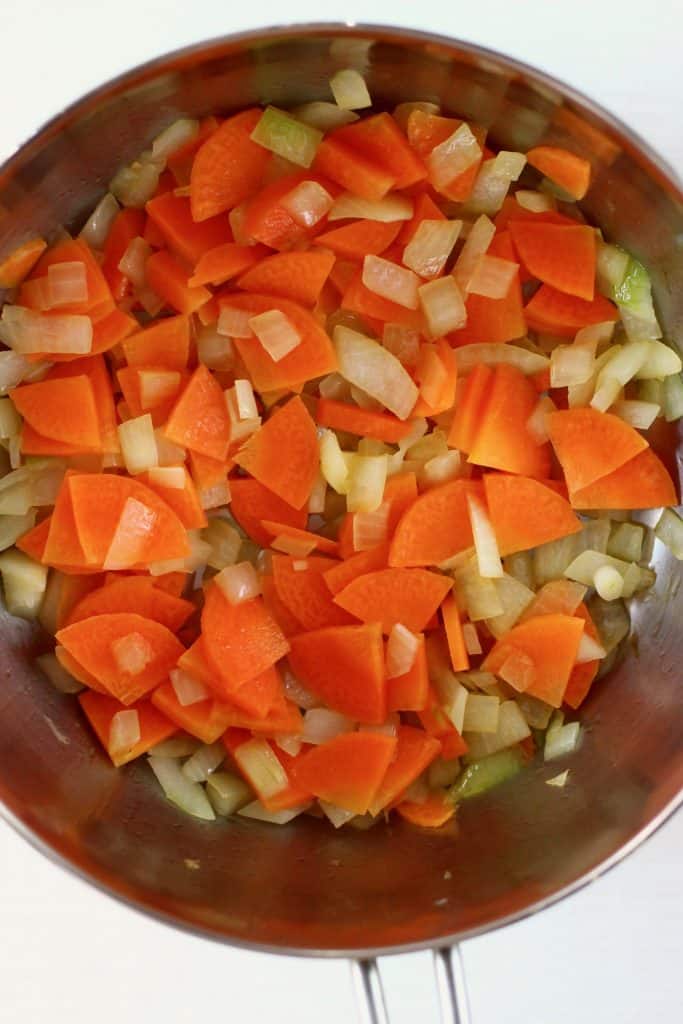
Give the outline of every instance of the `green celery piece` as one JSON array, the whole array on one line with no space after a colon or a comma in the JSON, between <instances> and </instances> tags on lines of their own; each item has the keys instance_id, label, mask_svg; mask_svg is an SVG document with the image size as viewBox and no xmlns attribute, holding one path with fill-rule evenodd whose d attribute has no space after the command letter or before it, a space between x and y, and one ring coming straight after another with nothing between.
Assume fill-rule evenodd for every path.
<instances>
[{"instance_id":1,"label":"green celery piece","mask_svg":"<svg viewBox=\"0 0 683 1024\"><path fill-rule=\"evenodd\" d=\"M323 136L322 132L292 117L279 109L268 106L251 134L251 139L255 142L297 165L306 168L310 167Z\"/></svg>"},{"instance_id":2,"label":"green celery piece","mask_svg":"<svg viewBox=\"0 0 683 1024\"><path fill-rule=\"evenodd\" d=\"M448 791L448 797L454 802L481 794L514 776L520 771L523 765L523 757L521 749L512 747L474 761L466 767L455 783Z\"/></svg>"},{"instance_id":3,"label":"green celery piece","mask_svg":"<svg viewBox=\"0 0 683 1024\"><path fill-rule=\"evenodd\" d=\"M650 280L649 275L644 266L634 257L630 257L625 274L620 284L614 288L614 299L620 305L635 310L650 298Z\"/></svg>"}]
</instances>

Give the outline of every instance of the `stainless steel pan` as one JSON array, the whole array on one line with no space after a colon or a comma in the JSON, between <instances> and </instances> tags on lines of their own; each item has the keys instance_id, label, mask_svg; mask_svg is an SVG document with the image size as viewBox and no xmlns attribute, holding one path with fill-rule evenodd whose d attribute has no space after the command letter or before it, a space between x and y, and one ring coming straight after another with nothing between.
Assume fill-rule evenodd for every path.
<instances>
[{"instance_id":1,"label":"stainless steel pan","mask_svg":"<svg viewBox=\"0 0 683 1024\"><path fill-rule=\"evenodd\" d=\"M464 1019L464 1002L456 1009L458 959L449 953L459 940L523 917L567 895L619 861L674 811L683 794L683 682L680 669L682 601L680 566L662 549L656 551L657 586L632 614L638 642L605 685L597 684L583 712L586 740L572 762L572 781L563 791L545 785L541 765L459 809L456 825L432 833L397 822L365 832L341 830L308 818L281 828L243 820L207 825L180 815L162 797L145 764L115 771L102 754L71 698L53 692L32 663L33 655L48 642L25 623L0 612L0 799L5 817L39 848L108 893L177 926L235 945L291 954L352 956L368 1021L383 1020L374 957L428 946L434 948L446 1019ZM683 347L683 199L676 177L646 145L608 114L550 77L500 55L446 38L379 27L348 28L328 25L267 30L208 42L146 64L94 91L48 124L0 169L0 256L37 230L49 238L62 225L79 226L119 164L137 155L157 132L180 115L233 110L258 101L287 105L328 96L326 81L334 67L363 61L372 94L379 106L419 98L439 101L445 110L487 124L495 144L521 150L542 142L565 144L593 160L593 184L582 206L607 235L639 256L653 273L659 312L669 338ZM663 440L677 475L677 438ZM200 870L189 870L185 860L199 861ZM371 40L370 48L349 42Z\"/></svg>"}]
</instances>

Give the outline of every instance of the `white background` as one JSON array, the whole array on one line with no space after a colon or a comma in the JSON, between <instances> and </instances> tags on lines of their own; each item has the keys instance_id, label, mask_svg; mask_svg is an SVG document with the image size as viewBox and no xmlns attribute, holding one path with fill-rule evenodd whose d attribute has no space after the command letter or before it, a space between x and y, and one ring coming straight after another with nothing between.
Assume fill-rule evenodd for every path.
<instances>
[{"instance_id":1,"label":"white background","mask_svg":"<svg viewBox=\"0 0 683 1024\"><path fill-rule=\"evenodd\" d=\"M88 89L132 65L182 45L235 30L293 21L328 19L400 24L454 35L505 51L547 70L591 95L636 129L680 172L683 165L681 37L683 20L678 0L576 0L568 5L546 0L421 1L410 5L392 0L347 0L342 4L291 0L286 6L263 0L258 5L227 0L115 0L0 0L2 120L0 158L9 155L41 122ZM53 867L5 826L0 827L0 1021L15 1024L59 1024L164 1022L174 1024L207 1019L295 1024L348 1024L354 1013L347 965L336 961L312 962L244 953L180 934L129 911ZM683 992L679 978L683 907L680 884L683 818L681 813L623 865L580 894L536 918L464 944L474 1024L629 1024L642 1021L672 1024L683 1019ZM391 1009L397 1024L436 1021L427 956L387 960L383 969L391 991Z\"/></svg>"}]
</instances>

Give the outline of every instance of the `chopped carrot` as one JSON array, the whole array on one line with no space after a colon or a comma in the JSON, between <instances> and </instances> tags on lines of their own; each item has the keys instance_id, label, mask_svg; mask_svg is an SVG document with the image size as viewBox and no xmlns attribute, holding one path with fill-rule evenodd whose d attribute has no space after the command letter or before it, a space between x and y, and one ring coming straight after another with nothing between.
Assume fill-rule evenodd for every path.
<instances>
[{"instance_id":1,"label":"chopped carrot","mask_svg":"<svg viewBox=\"0 0 683 1024\"><path fill-rule=\"evenodd\" d=\"M239 245L232 242L225 242L205 252L197 262L193 274L189 280L189 284L193 287L208 284L219 285L236 277L256 264L268 253L268 249L261 245Z\"/></svg>"},{"instance_id":2,"label":"chopped carrot","mask_svg":"<svg viewBox=\"0 0 683 1024\"><path fill-rule=\"evenodd\" d=\"M376 815L380 810L391 807L440 753L441 745L437 739L426 734L423 730L403 725L398 728L395 755L372 802L371 811Z\"/></svg>"},{"instance_id":3,"label":"chopped carrot","mask_svg":"<svg viewBox=\"0 0 683 1024\"><path fill-rule=\"evenodd\" d=\"M190 449L189 455L191 474L195 486L198 491L208 490L225 481L229 472L234 465L230 458L224 460L211 458L194 450Z\"/></svg>"},{"instance_id":4,"label":"chopped carrot","mask_svg":"<svg viewBox=\"0 0 683 1024\"><path fill-rule=\"evenodd\" d=\"M145 266L148 285L164 302L178 313L189 314L196 312L204 303L211 299L211 292L203 286L191 286L188 281L191 276L180 262L165 250L159 250L149 257Z\"/></svg>"},{"instance_id":5,"label":"chopped carrot","mask_svg":"<svg viewBox=\"0 0 683 1024\"><path fill-rule=\"evenodd\" d=\"M505 471L543 479L549 476L550 462L550 448L547 443L539 444L529 432L527 424L537 402L537 394L533 386L520 370L510 365L502 364L495 367L488 395L468 458L468 462Z\"/></svg>"},{"instance_id":6,"label":"chopped carrot","mask_svg":"<svg viewBox=\"0 0 683 1024\"><path fill-rule=\"evenodd\" d=\"M226 459L229 446L230 421L223 391L213 375L203 364L199 365L175 404L164 429L165 436L173 443L217 460Z\"/></svg>"},{"instance_id":7,"label":"chopped carrot","mask_svg":"<svg viewBox=\"0 0 683 1024\"><path fill-rule=\"evenodd\" d=\"M551 333L563 337L573 338L579 329L594 324L618 320L618 312L615 305L598 293L589 301L561 292L547 284L543 284L524 308L524 315L529 326L534 330Z\"/></svg>"},{"instance_id":8,"label":"chopped carrot","mask_svg":"<svg viewBox=\"0 0 683 1024\"><path fill-rule=\"evenodd\" d=\"M284 527L301 530L306 526L307 514L305 506L297 510L258 480L249 478L238 478L230 481L231 497L231 513L239 524L252 539L263 547L269 546L273 535L263 526L263 521L276 522Z\"/></svg>"},{"instance_id":9,"label":"chopped carrot","mask_svg":"<svg viewBox=\"0 0 683 1024\"><path fill-rule=\"evenodd\" d=\"M358 577L387 566L388 544L384 543L369 550L354 554L342 561L334 563L328 568L323 571L323 576L328 587L332 594L336 594Z\"/></svg>"},{"instance_id":10,"label":"chopped carrot","mask_svg":"<svg viewBox=\"0 0 683 1024\"><path fill-rule=\"evenodd\" d=\"M450 594L441 605L441 612L453 671L458 672L467 671L471 665L465 642L460 613L454 597Z\"/></svg>"},{"instance_id":11,"label":"chopped carrot","mask_svg":"<svg viewBox=\"0 0 683 1024\"><path fill-rule=\"evenodd\" d=\"M188 363L190 340L190 318L184 314L163 319L156 323L127 337L122 344L124 354L129 367L161 367L171 370L184 370Z\"/></svg>"},{"instance_id":12,"label":"chopped carrot","mask_svg":"<svg viewBox=\"0 0 683 1024\"><path fill-rule=\"evenodd\" d=\"M545 223L541 224L521 220L511 222L510 231L516 249L523 263L531 275L563 292L589 301L593 301L595 290L596 250L596 237L593 228L586 225L565 226Z\"/></svg>"},{"instance_id":13,"label":"chopped carrot","mask_svg":"<svg viewBox=\"0 0 683 1024\"><path fill-rule=\"evenodd\" d=\"M278 594L272 574L263 574L261 578L261 586L263 601L267 609L280 628L285 637L289 638L301 632L301 624L281 600Z\"/></svg>"},{"instance_id":14,"label":"chopped carrot","mask_svg":"<svg viewBox=\"0 0 683 1024\"><path fill-rule=\"evenodd\" d=\"M554 707L560 707L574 666L584 628L584 621L580 618L559 614L551 614L532 618L512 628L498 640L481 665L484 670L499 674L514 688L546 702Z\"/></svg>"},{"instance_id":15,"label":"chopped carrot","mask_svg":"<svg viewBox=\"0 0 683 1024\"><path fill-rule=\"evenodd\" d=\"M540 481L526 477L503 474L484 474L484 484L488 509L501 556L526 550L581 530L581 524L578 518L572 511L568 501Z\"/></svg>"},{"instance_id":16,"label":"chopped carrot","mask_svg":"<svg viewBox=\"0 0 683 1024\"><path fill-rule=\"evenodd\" d=\"M389 712L396 711L412 711L417 712L424 711L427 707L429 699L429 674L424 636L420 634L418 647L414 663L408 671L402 675L387 680L387 708Z\"/></svg>"},{"instance_id":17,"label":"chopped carrot","mask_svg":"<svg viewBox=\"0 0 683 1024\"><path fill-rule=\"evenodd\" d=\"M150 472L139 474L136 479L158 495L175 513L186 530L200 529L204 528L208 522L207 516L201 506L195 486L187 470L183 468L184 476L184 486L180 488L166 486L155 477L151 479Z\"/></svg>"},{"instance_id":18,"label":"chopped carrot","mask_svg":"<svg viewBox=\"0 0 683 1024\"><path fill-rule=\"evenodd\" d=\"M425 492L411 504L398 522L390 549L389 562L390 566L422 566L437 565L473 545L473 540L466 497L470 493L479 493L481 485L463 480L455 480Z\"/></svg>"},{"instance_id":19,"label":"chopped carrot","mask_svg":"<svg viewBox=\"0 0 683 1024\"><path fill-rule=\"evenodd\" d=\"M378 792L394 755L397 745L397 738L370 732L358 732L341 735L308 751L296 761L293 771L293 781L303 789L328 802L357 814L366 813Z\"/></svg>"},{"instance_id":20,"label":"chopped carrot","mask_svg":"<svg viewBox=\"0 0 683 1024\"><path fill-rule=\"evenodd\" d=\"M101 355L86 357L53 367L45 380L60 380L73 377L84 376L89 380L92 389L101 440L101 450L106 453L118 453L120 449L117 432L117 423L112 384L105 361Z\"/></svg>"},{"instance_id":21,"label":"chopped carrot","mask_svg":"<svg viewBox=\"0 0 683 1024\"><path fill-rule=\"evenodd\" d=\"M417 110L411 113L407 127L409 141L415 150L425 159L436 146L446 141L463 123L460 119L443 117ZM484 156L484 143L486 131L478 125L470 124L470 128L482 151L482 156L464 171L459 174L445 186L439 184L439 192L456 203L466 201L470 195ZM430 174L430 181L434 184L433 178Z\"/></svg>"},{"instance_id":22,"label":"chopped carrot","mask_svg":"<svg viewBox=\"0 0 683 1024\"><path fill-rule=\"evenodd\" d=\"M248 292L275 295L311 307L317 302L324 284L329 275L335 260L334 253L320 249L314 249L309 251L276 253L264 258L241 274L237 282L238 287Z\"/></svg>"},{"instance_id":23,"label":"chopped carrot","mask_svg":"<svg viewBox=\"0 0 683 1024\"><path fill-rule=\"evenodd\" d=\"M15 546L20 550L36 561L42 562L44 558L45 547L51 525L52 514L51 514L18 538Z\"/></svg>"},{"instance_id":24,"label":"chopped carrot","mask_svg":"<svg viewBox=\"0 0 683 1024\"><path fill-rule=\"evenodd\" d=\"M108 690L90 673L86 671L72 655L63 647L56 645L54 653L60 665L75 679L94 692L103 694L109 696Z\"/></svg>"},{"instance_id":25,"label":"chopped carrot","mask_svg":"<svg viewBox=\"0 0 683 1024\"><path fill-rule=\"evenodd\" d=\"M334 556L338 554L338 543L319 534L270 520L262 520L261 524L270 538L288 538L294 541L300 541L304 544L313 544L312 550L316 550L320 553ZM263 546L273 546L271 540Z\"/></svg>"},{"instance_id":26,"label":"chopped carrot","mask_svg":"<svg viewBox=\"0 0 683 1024\"><path fill-rule=\"evenodd\" d=\"M379 295L371 291L362 283L362 272L359 268L343 295L341 305L343 309L384 322L398 324L418 330L424 329L422 313L418 310L409 309Z\"/></svg>"},{"instance_id":27,"label":"chopped carrot","mask_svg":"<svg viewBox=\"0 0 683 1024\"><path fill-rule=\"evenodd\" d=\"M111 227L104 247L102 267L102 271L108 283L115 301L120 302L127 293L129 286L129 281L119 268L119 264L123 257L130 243L136 238L142 236L145 222L145 215L143 210L128 208L118 213Z\"/></svg>"},{"instance_id":28,"label":"chopped carrot","mask_svg":"<svg viewBox=\"0 0 683 1024\"><path fill-rule=\"evenodd\" d=\"M570 493L570 503L574 509L641 509L674 506L678 504L676 487L667 469L661 460L649 447L616 469L583 488L574 490Z\"/></svg>"},{"instance_id":29,"label":"chopped carrot","mask_svg":"<svg viewBox=\"0 0 683 1024\"><path fill-rule=\"evenodd\" d=\"M372 201L381 199L396 185L396 177L374 161L367 158L347 145L338 141L332 136L327 136L318 147L313 165L315 171L329 178L338 185L355 195Z\"/></svg>"},{"instance_id":30,"label":"chopped carrot","mask_svg":"<svg viewBox=\"0 0 683 1024\"><path fill-rule=\"evenodd\" d=\"M303 630L313 630L354 623L354 619L335 603L322 574L332 563L329 559L318 556L309 556L303 560L305 568L300 567L298 559L289 556L276 554L272 558L274 583L279 599L299 623Z\"/></svg>"},{"instance_id":31,"label":"chopped carrot","mask_svg":"<svg viewBox=\"0 0 683 1024\"><path fill-rule=\"evenodd\" d=\"M596 659L591 661L575 664L573 668L564 694L563 701L574 710L578 709L588 695L599 670L600 660ZM599 644L600 637L592 618L585 604L581 602L575 611L575 615L584 621L584 633Z\"/></svg>"},{"instance_id":32,"label":"chopped carrot","mask_svg":"<svg viewBox=\"0 0 683 1024\"><path fill-rule=\"evenodd\" d=\"M82 567L87 566L89 562L78 533L70 483L75 477L67 472L56 499L52 514L49 519L49 527L42 558L43 564L54 565L59 563Z\"/></svg>"},{"instance_id":33,"label":"chopped carrot","mask_svg":"<svg viewBox=\"0 0 683 1024\"><path fill-rule=\"evenodd\" d=\"M501 233L508 230L512 221L528 221L532 223L546 223L570 226L576 225L577 221L554 210L536 211L530 210L519 204L513 195L508 195L504 200L500 210L494 219L497 232Z\"/></svg>"},{"instance_id":34,"label":"chopped carrot","mask_svg":"<svg viewBox=\"0 0 683 1024\"><path fill-rule=\"evenodd\" d=\"M408 822L419 827L428 828L438 828L444 825L453 817L455 810L453 803L449 801L444 793L434 791L422 802L404 801L397 806L398 814Z\"/></svg>"},{"instance_id":35,"label":"chopped carrot","mask_svg":"<svg viewBox=\"0 0 683 1024\"><path fill-rule=\"evenodd\" d=\"M94 731L116 767L120 767L147 752L153 747L177 732L177 726L150 702L146 700L135 703L132 709L137 712L140 737L130 750L117 751L111 747L110 732L112 721L117 713L126 710L126 706L110 696L91 692L84 692L77 698Z\"/></svg>"},{"instance_id":36,"label":"chopped carrot","mask_svg":"<svg viewBox=\"0 0 683 1024\"><path fill-rule=\"evenodd\" d=\"M316 407L316 420L319 425L333 429L355 434L362 437L369 437L389 443L399 443L411 430L410 422L400 420L391 414L364 409L354 405L330 399L320 398Z\"/></svg>"},{"instance_id":37,"label":"chopped carrot","mask_svg":"<svg viewBox=\"0 0 683 1024\"><path fill-rule=\"evenodd\" d=\"M408 143L405 136L389 113L380 113L357 121L337 129L327 137L352 150L383 170L394 178L394 188L399 189L407 188L425 180L427 176L427 170L422 161Z\"/></svg>"},{"instance_id":38,"label":"chopped carrot","mask_svg":"<svg viewBox=\"0 0 683 1024\"><path fill-rule=\"evenodd\" d=\"M400 623L413 632L422 632L451 589L452 581L445 576L419 568L386 568L358 577L336 594L334 600L339 606L366 623L381 622L384 633L389 633L395 624Z\"/></svg>"},{"instance_id":39,"label":"chopped carrot","mask_svg":"<svg viewBox=\"0 0 683 1024\"><path fill-rule=\"evenodd\" d=\"M167 593L155 587L151 577L130 576L118 579L88 593L75 605L67 616L65 624L69 625L95 615L123 612L134 612L157 622L176 633L195 610L193 603Z\"/></svg>"},{"instance_id":40,"label":"chopped carrot","mask_svg":"<svg viewBox=\"0 0 683 1024\"><path fill-rule=\"evenodd\" d=\"M454 403L457 383L457 364L455 352L445 339L438 339L435 344L423 344L420 349L420 357L416 371L416 375L420 388L420 395L411 413L411 417L434 417L451 409ZM429 396L429 402L425 396Z\"/></svg>"},{"instance_id":41,"label":"chopped carrot","mask_svg":"<svg viewBox=\"0 0 683 1024\"><path fill-rule=\"evenodd\" d=\"M467 321L465 326L449 334L449 340L456 346L479 343L503 343L524 337L527 332L527 321L526 316L529 306L524 309L519 274L517 274L510 285L507 295L499 299L494 299L471 293L466 298Z\"/></svg>"},{"instance_id":42,"label":"chopped carrot","mask_svg":"<svg viewBox=\"0 0 683 1024\"><path fill-rule=\"evenodd\" d=\"M240 466L294 508L301 508L307 503L318 472L319 460L319 450L315 425L301 399L295 396L285 405L277 408L268 420L249 439L236 455L235 460Z\"/></svg>"},{"instance_id":43,"label":"chopped carrot","mask_svg":"<svg viewBox=\"0 0 683 1024\"><path fill-rule=\"evenodd\" d=\"M421 223L425 220L445 220L446 216L430 196L428 192L423 192L415 199L413 215L412 218L404 223L400 230L399 239L400 243L405 246L411 241Z\"/></svg>"},{"instance_id":44,"label":"chopped carrot","mask_svg":"<svg viewBox=\"0 0 683 1024\"><path fill-rule=\"evenodd\" d=\"M230 227L227 216L222 214L196 221L192 216L189 198L177 196L171 191L159 195L147 202L145 209L149 217L159 230L169 249L184 262L194 265L210 250L229 240L231 236Z\"/></svg>"},{"instance_id":45,"label":"chopped carrot","mask_svg":"<svg viewBox=\"0 0 683 1024\"><path fill-rule=\"evenodd\" d=\"M347 715L354 720L371 724L381 724L386 718L386 688L384 670L384 656L381 629L378 623L366 625L330 627L300 634L291 638L289 661L295 676L329 707Z\"/></svg>"},{"instance_id":46,"label":"chopped carrot","mask_svg":"<svg viewBox=\"0 0 683 1024\"><path fill-rule=\"evenodd\" d=\"M0 263L0 288L12 289L18 286L30 272L47 247L47 243L41 238L34 238L13 249Z\"/></svg>"},{"instance_id":47,"label":"chopped carrot","mask_svg":"<svg viewBox=\"0 0 683 1024\"><path fill-rule=\"evenodd\" d=\"M587 407L554 412L548 415L546 422L551 441L563 470L570 494L588 486L614 472L648 447L647 441L632 427L617 416Z\"/></svg>"},{"instance_id":48,"label":"chopped carrot","mask_svg":"<svg viewBox=\"0 0 683 1024\"><path fill-rule=\"evenodd\" d=\"M22 296L27 296L27 287L29 282L46 274L49 268L58 264L74 262L82 263L85 268L87 291L87 299L59 305L59 314L90 315L95 319L98 314L108 313L114 308L111 290L100 266L88 245L81 239L73 239L67 238L44 251L25 282L20 288L17 303L31 306L30 300L24 303Z\"/></svg>"},{"instance_id":49,"label":"chopped carrot","mask_svg":"<svg viewBox=\"0 0 683 1024\"><path fill-rule=\"evenodd\" d=\"M590 185L591 167L589 161L563 148L550 146L538 146L529 150L527 154L527 161L530 166L534 167L577 200L583 199Z\"/></svg>"},{"instance_id":50,"label":"chopped carrot","mask_svg":"<svg viewBox=\"0 0 683 1024\"><path fill-rule=\"evenodd\" d=\"M195 156L190 179L192 216L195 221L203 221L233 208L254 193L258 187L270 157L268 151L251 140L251 133L261 117L261 111L255 107L227 119L205 141Z\"/></svg>"},{"instance_id":51,"label":"chopped carrot","mask_svg":"<svg viewBox=\"0 0 683 1024\"><path fill-rule=\"evenodd\" d=\"M185 706L181 706L171 682L164 682L150 694L151 703L179 728L182 729L206 744L212 744L220 738L228 727L234 710L231 706L212 699L207 699Z\"/></svg>"},{"instance_id":52,"label":"chopped carrot","mask_svg":"<svg viewBox=\"0 0 683 1024\"><path fill-rule=\"evenodd\" d=\"M387 537L392 538L399 521L418 496L417 478L413 471L394 474L386 481L383 498L383 504L388 505L389 509L387 523Z\"/></svg>"},{"instance_id":53,"label":"chopped carrot","mask_svg":"<svg viewBox=\"0 0 683 1024\"><path fill-rule=\"evenodd\" d=\"M400 231L400 222L383 222L368 220L357 220L329 230L317 236L317 243L331 250L343 259L362 261L365 255L380 255L394 242Z\"/></svg>"},{"instance_id":54,"label":"chopped carrot","mask_svg":"<svg viewBox=\"0 0 683 1024\"><path fill-rule=\"evenodd\" d=\"M478 427L482 419L484 409L489 397L493 375L493 369L485 364L477 364L468 376L462 393L456 406L455 412L448 435L448 444L467 454L473 447Z\"/></svg>"},{"instance_id":55,"label":"chopped carrot","mask_svg":"<svg viewBox=\"0 0 683 1024\"><path fill-rule=\"evenodd\" d=\"M33 429L46 438L71 445L80 451L101 451L102 441L96 404L92 385L88 377L82 375L60 380L53 380L24 385L12 390L10 396L16 408Z\"/></svg>"}]
</instances>

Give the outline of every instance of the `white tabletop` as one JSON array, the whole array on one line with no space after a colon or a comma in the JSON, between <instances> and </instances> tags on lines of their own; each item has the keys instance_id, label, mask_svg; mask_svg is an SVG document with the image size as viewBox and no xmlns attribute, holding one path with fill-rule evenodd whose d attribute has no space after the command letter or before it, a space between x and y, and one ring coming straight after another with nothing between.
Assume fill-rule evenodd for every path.
<instances>
[{"instance_id":1,"label":"white tabletop","mask_svg":"<svg viewBox=\"0 0 683 1024\"><path fill-rule=\"evenodd\" d=\"M344 0L344 4L291 0L287 6L263 0L256 10L224 0L115 0L0 0L2 128L0 158L8 155L39 124L89 88L139 62L179 46L231 31L291 21L325 19L402 24L457 36L496 48L550 71L600 101L637 130L675 167L683 168L683 139L678 118L683 92L679 0L577 0L565 6L548 0L478 0L470 4L432 0L402 6L394 0ZM51 865L9 829L0 824L0 1021L10 1024L117 1024L147 1021L177 1024L213 1019L294 1024L349 1024L354 1011L346 964L336 961L312 962L246 953L186 936L133 913ZM546 913L463 945L475 1024L629 1024L648 1020L671 1024L683 1018L683 997L678 976L683 915L679 868L683 843L683 815L679 814L627 861L598 882ZM427 955L386 960L383 965L396 1024L436 1021Z\"/></svg>"}]
</instances>

